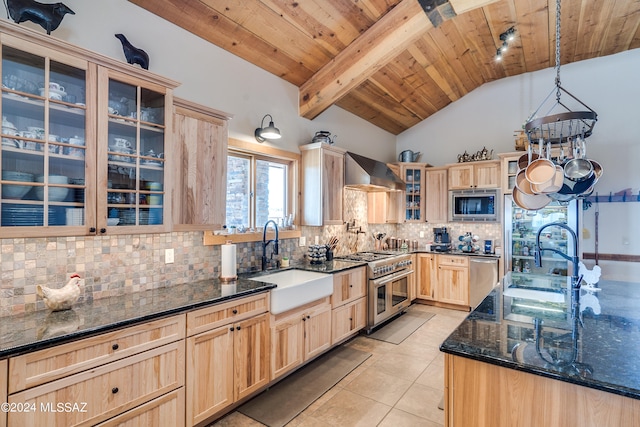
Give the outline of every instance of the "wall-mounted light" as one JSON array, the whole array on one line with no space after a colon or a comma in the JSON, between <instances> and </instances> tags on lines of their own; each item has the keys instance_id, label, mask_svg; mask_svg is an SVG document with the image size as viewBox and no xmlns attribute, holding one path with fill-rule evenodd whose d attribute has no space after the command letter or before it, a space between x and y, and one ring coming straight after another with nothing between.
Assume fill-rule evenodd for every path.
<instances>
[{"instance_id":1,"label":"wall-mounted light","mask_svg":"<svg viewBox=\"0 0 640 427\"><path fill-rule=\"evenodd\" d=\"M509 43L515 39L515 33L516 31L514 27L510 27L509 29L504 32L500 34L499 38L502 42L496 53L496 60L499 61L502 59L503 55L508 49Z\"/></svg>"},{"instance_id":2,"label":"wall-mounted light","mask_svg":"<svg viewBox=\"0 0 640 427\"><path fill-rule=\"evenodd\" d=\"M272 116L270 114L266 114L263 118L261 123L261 127L256 129L254 134L257 141L261 143L265 141L265 140L280 139L281 135L279 129L275 127ZM264 122L267 117L271 118L270 119L268 127L264 127Z\"/></svg>"}]
</instances>

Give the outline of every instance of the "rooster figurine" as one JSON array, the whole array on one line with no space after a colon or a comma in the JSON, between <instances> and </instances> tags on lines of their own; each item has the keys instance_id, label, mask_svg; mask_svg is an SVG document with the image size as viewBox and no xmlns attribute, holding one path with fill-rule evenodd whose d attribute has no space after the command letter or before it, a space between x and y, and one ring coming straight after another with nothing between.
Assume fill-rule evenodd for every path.
<instances>
[{"instance_id":1,"label":"rooster figurine","mask_svg":"<svg viewBox=\"0 0 640 427\"><path fill-rule=\"evenodd\" d=\"M42 297L46 306L53 311L58 311L71 309L72 305L77 301L84 286L84 279L81 279L77 273L74 273L67 284L63 287L59 289L48 288L48 287L38 285L36 289L38 295Z\"/></svg>"}]
</instances>

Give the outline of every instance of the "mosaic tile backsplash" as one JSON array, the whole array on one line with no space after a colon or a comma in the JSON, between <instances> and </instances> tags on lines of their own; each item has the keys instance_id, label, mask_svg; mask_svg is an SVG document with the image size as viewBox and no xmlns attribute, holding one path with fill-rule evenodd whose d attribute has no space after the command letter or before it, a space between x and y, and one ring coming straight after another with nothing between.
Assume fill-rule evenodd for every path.
<instances>
[{"instance_id":1,"label":"mosaic tile backsplash","mask_svg":"<svg viewBox=\"0 0 640 427\"><path fill-rule=\"evenodd\" d=\"M203 246L203 232L176 232L172 233L108 236L0 239L0 317L46 309L43 302L36 294L36 285L58 288L66 284L71 273L78 272L85 280L85 288L80 301L88 301L126 293L181 284L218 277L220 273L221 253L220 246ZM498 245L501 238L500 224L433 224L421 223L399 224L367 224L367 194L361 191L345 190L344 199L344 221L354 221L361 233L347 232L346 225L300 228L308 243L312 245L317 237L320 244L327 243L333 235L339 239L335 255L340 256L353 252L374 249L373 233L380 232L403 239L418 240L420 250L426 249L433 239L432 228L442 226L449 226L452 240L457 241L457 236L469 231L483 239L491 239ZM261 268L262 242L237 244L238 273L245 273ZM281 240L279 259L285 254L295 262L303 259L308 247L298 247L298 239ZM165 249L174 249L174 264L164 264ZM268 246L267 255L271 255L272 246ZM418 237L421 231L425 233L423 238Z\"/></svg>"}]
</instances>

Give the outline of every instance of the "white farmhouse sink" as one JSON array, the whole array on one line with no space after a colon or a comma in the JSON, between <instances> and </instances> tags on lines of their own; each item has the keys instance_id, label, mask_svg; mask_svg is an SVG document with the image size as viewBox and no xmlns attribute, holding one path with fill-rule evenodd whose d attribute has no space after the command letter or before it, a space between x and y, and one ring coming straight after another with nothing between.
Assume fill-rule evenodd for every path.
<instances>
[{"instance_id":1,"label":"white farmhouse sink","mask_svg":"<svg viewBox=\"0 0 640 427\"><path fill-rule=\"evenodd\" d=\"M333 293L333 275L292 269L269 274L265 274L250 278L252 280L276 284L276 288L271 290L271 306L270 310L272 314L278 314L316 300L329 296Z\"/></svg>"}]
</instances>

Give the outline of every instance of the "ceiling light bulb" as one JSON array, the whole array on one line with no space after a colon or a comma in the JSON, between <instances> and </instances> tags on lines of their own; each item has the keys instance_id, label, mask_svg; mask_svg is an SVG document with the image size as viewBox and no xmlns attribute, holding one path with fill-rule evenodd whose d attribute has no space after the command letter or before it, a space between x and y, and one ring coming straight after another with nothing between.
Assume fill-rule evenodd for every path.
<instances>
[{"instance_id":1,"label":"ceiling light bulb","mask_svg":"<svg viewBox=\"0 0 640 427\"><path fill-rule=\"evenodd\" d=\"M508 43L505 41L502 45L500 49L503 53L507 51L508 47Z\"/></svg>"},{"instance_id":2,"label":"ceiling light bulb","mask_svg":"<svg viewBox=\"0 0 640 427\"><path fill-rule=\"evenodd\" d=\"M497 61L501 61L502 57L502 53L501 49L497 49L496 55L496 59Z\"/></svg>"}]
</instances>

